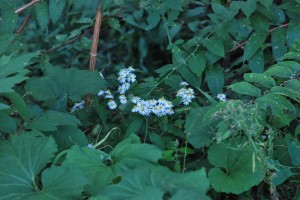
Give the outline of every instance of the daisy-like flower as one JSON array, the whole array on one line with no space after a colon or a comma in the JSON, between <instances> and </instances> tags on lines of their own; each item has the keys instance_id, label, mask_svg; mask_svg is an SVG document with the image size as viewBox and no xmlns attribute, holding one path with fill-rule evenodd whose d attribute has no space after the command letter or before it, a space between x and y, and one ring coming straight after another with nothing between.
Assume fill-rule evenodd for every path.
<instances>
[{"instance_id":1,"label":"daisy-like flower","mask_svg":"<svg viewBox=\"0 0 300 200\"><path fill-rule=\"evenodd\" d=\"M127 78L127 81L133 83L136 81L136 75L132 73L131 72Z\"/></svg>"},{"instance_id":2,"label":"daisy-like flower","mask_svg":"<svg viewBox=\"0 0 300 200\"><path fill-rule=\"evenodd\" d=\"M100 90L97 94L97 96L102 96L105 92L106 91Z\"/></svg>"},{"instance_id":3,"label":"daisy-like flower","mask_svg":"<svg viewBox=\"0 0 300 200\"><path fill-rule=\"evenodd\" d=\"M142 106L141 105L139 112L140 114L145 116L149 116L149 115L151 112L149 108L150 107Z\"/></svg>"},{"instance_id":4,"label":"daisy-like flower","mask_svg":"<svg viewBox=\"0 0 300 200\"><path fill-rule=\"evenodd\" d=\"M177 93L177 95L175 96L180 97L182 98L181 103L183 103L185 105L189 105L192 101L193 98L195 98L194 91L192 88L181 88Z\"/></svg>"},{"instance_id":5,"label":"daisy-like flower","mask_svg":"<svg viewBox=\"0 0 300 200\"><path fill-rule=\"evenodd\" d=\"M227 101L226 96L227 95L221 93L217 95L217 99L219 99L221 101L226 102Z\"/></svg>"},{"instance_id":6,"label":"daisy-like flower","mask_svg":"<svg viewBox=\"0 0 300 200\"><path fill-rule=\"evenodd\" d=\"M165 113L169 115L173 115L174 114L174 110L171 108L167 108L165 111Z\"/></svg>"},{"instance_id":7,"label":"daisy-like flower","mask_svg":"<svg viewBox=\"0 0 300 200\"><path fill-rule=\"evenodd\" d=\"M114 99L114 96L111 94L107 94L106 96L105 94L105 99Z\"/></svg>"},{"instance_id":8,"label":"daisy-like flower","mask_svg":"<svg viewBox=\"0 0 300 200\"><path fill-rule=\"evenodd\" d=\"M83 109L85 105L85 103L86 102L82 101L79 103L75 103L75 104L72 108L70 112L71 113L75 112L77 110Z\"/></svg>"},{"instance_id":9,"label":"daisy-like flower","mask_svg":"<svg viewBox=\"0 0 300 200\"><path fill-rule=\"evenodd\" d=\"M132 66L129 66L127 69L128 72L132 72L136 70L135 69L134 70Z\"/></svg>"},{"instance_id":10,"label":"daisy-like flower","mask_svg":"<svg viewBox=\"0 0 300 200\"><path fill-rule=\"evenodd\" d=\"M131 100L131 102L137 104L141 99L142 98L138 97L134 96Z\"/></svg>"},{"instance_id":11,"label":"daisy-like flower","mask_svg":"<svg viewBox=\"0 0 300 200\"><path fill-rule=\"evenodd\" d=\"M119 75L118 80L121 84L125 83L126 81L126 76L122 75Z\"/></svg>"},{"instance_id":12,"label":"daisy-like flower","mask_svg":"<svg viewBox=\"0 0 300 200\"><path fill-rule=\"evenodd\" d=\"M128 101L126 96L124 95L120 95L119 97L121 105L122 104L126 104Z\"/></svg>"},{"instance_id":13,"label":"daisy-like flower","mask_svg":"<svg viewBox=\"0 0 300 200\"><path fill-rule=\"evenodd\" d=\"M107 104L110 110L112 110L116 109L117 105L115 101L113 100L109 100L109 102Z\"/></svg>"},{"instance_id":14,"label":"daisy-like flower","mask_svg":"<svg viewBox=\"0 0 300 200\"><path fill-rule=\"evenodd\" d=\"M183 81L180 83L180 86L188 86L188 83Z\"/></svg>"},{"instance_id":15,"label":"daisy-like flower","mask_svg":"<svg viewBox=\"0 0 300 200\"><path fill-rule=\"evenodd\" d=\"M148 101L150 105L151 106L155 106L157 104L157 100L153 99L149 100Z\"/></svg>"}]
</instances>

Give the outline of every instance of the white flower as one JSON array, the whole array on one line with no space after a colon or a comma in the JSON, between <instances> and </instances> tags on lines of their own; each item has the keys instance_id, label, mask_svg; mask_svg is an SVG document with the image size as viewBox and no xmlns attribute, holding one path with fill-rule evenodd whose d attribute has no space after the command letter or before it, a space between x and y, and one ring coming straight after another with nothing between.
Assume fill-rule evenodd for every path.
<instances>
[{"instance_id":1,"label":"white flower","mask_svg":"<svg viewBox=\"0 0 300 200\"><path fill-rule=\"evenodd\" d=\"M136 70L132 68L134 67L130 66L127 68L127 70L129 73L134 71Z\"/></svg>"},{"instance_id":2,"label":"white flower","mask_svg":"<svg viewBox=\"0 0 300 200\"><path fill-rule=\"evenodd\" d=\"M107 94L106 96L105 94L105 99L114 99L114 96L111 94Z\"/></svg>"},{"instance_id":3,"label":"white flower","mask_svg":"<svg viewBox=\"0 0 300 200\"><path fill-rule=\"evenodd\" d=\"M110 107L108 108L112 110L116 109L117 105L115 101L113 100L108 100L110 101L106 104Z\"/></svg>"},{"instance_id":4,"label":"white flower","mask_svg":"<svg viewBox=\"0 0 300 200\"><path fill-rule=\"evenodd\" d=\"M71 113L75 112L77 110L83 109L85 105L85 102L83 101L79 103L75 103L75 104L72 108L70 112Z\"/></svg>"},{"instance_id":5,"label":"white flower","mask_svg":"<svg viewBox=\"0 0 300 200\"><path fill-rule=\"evenodd\" d=\"M171 108L167 108L165 111L165 113L169 115L173 115L174 114L174 110Z\"/></svg>"},{"instance_id":6,"label":"white flower","mask_svg":"<svg viewBox=\"0 0 300 200\"><path fill-rule=\"evenodd\" d=\"M180 86L188 86L188 83L183 81L180 83Z\"/></svg>"},{"instance_id":7,"label":"white flower","mask_svg":"<svg viewBox=\"0 0 300 200\"><path fill-rule=\"evenodd\" d=\"M126 82L126 76L122 75L119 75L118 80L119 82L123 84L124 83Z\"/></svg>"},{"instance_id":8,"label":"white flower","mask_svg":"<svg viewBox=\"0 0 300 200\"><path fill-rule=\"evenodd\" d=\"M157 100L153 99L149 100L148 101L150 105L151 106L155 106L157 104Z\"/></svg>"},{"instance_id":9,"label":"white flower","mask_svg":"<svg viewBox=\"0 0 300 200\"><path fill-rule=\"evenodd\" d=\"M100 90L97 94L97 96L102 96L105 92L102 90Z\"/></svg>"},{"instance_id":10,"label":"white flower","mask_svg":"<svg viewBox=\"0 0 300 200\"><path fill-rule=\"evenodd\" d=\"M167 102L163 102L165 103L163 104L165 108L169 108L168 109L173 107L173 105L171 101L165 101Z\"/></svg>"},{"instance_id":11,"label":"white flower","mask_svg":"<svg viewBox=\"0 0 300 200\"><path fill-rule=\"evenodd\" d=\"M218 99L221 101L226 102L227 101L226 96L227 95L220 93L222 94L218 94L217 96L217 100Z\"/></svg>"},{"instance_id":12,"label":"white flower","mask_svg":"<svg viewBox=\"0 0 300 200\"><path fill-rule=\"evenodd\" d=\"M132 73L131 72L127 78L127 81L133 83L136 81L136 75Z\"/></svg>"},{"instance_id":13,"label":"white flower","mask_svg":"<svg viewBox=\"0 0 300 200\"><path fill-rule=\"evenodd\" d=\"M92 144L88 144L87 147L89 148L93 148L93 145Z\"/></svg>"},{"instance_id":14,"label":"white flower","mask_svg":"<svg viewBox=\"0 0 300 200\"><path fill-rule=\"evenodd\" d=\"M136 104L142 99L140 97L136 97L136 96L132 98L131 101L131 102Z\"/></svg>"},{"instance_id":15,"label":"white flower","mask_svg":"<svg viewBox=\"0 0 300 200\"><path fill-rule=\"evenodd\" d=\"M158 103L163 104L167 101L164 99L166 98L162 97L158 100Z\"/></svg>"},{"instance_id":16,"label":"white flower","mask_svg":"<svg viewBox=\"0 0 300 200\"><path fill-rule=\"evenodd\" d=\"M124 95L120 95L119 97L121 104L126 104L128 101L126 96Z\"/></svg>"},{"instance_id":17,"label":"white flower","mask_svg":"<svg viewBox=\"0 0 300 200\"><path fill-rule=\"evenodd\" d=\"M182 103L185 105L189 105L191 103L191 99L189 98L184 98L183 100L182 98Z\"/></svg>"},{"instance_id":18,"label":"white flower","mask_svg":"<svg viewBox=\"0 0 300 200\"><path fill-rule=\"evenodd\" d=\"M139 112L140 114L145 116L149 116L150 112L151 112L149 108L150 107L142 106L141 105Z\"/></svg>"}]
</instances>

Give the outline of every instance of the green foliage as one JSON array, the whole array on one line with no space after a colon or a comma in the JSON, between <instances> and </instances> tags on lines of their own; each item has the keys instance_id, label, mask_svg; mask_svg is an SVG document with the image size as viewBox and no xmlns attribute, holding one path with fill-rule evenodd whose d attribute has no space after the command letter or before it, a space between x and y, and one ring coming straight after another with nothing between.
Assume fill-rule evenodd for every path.
<instances>
[{"instance_id":1,"label":"green foliage","mask_svg":"<svg viewBox=\"0 0 300 200\"><path fill-rule=\"evenodd\" d=\"M299 199L299 144L300 63L299 0L224 1L158 0L62 0L38 1L31 5L28 0L0 1L0 199L162 199L166 200L197 199ZM93 43L93 34L98 5L101 5L101 25L98 44ZM92 56L96 58L95 71L87 71ZM97 54L91 53L92 46L98 46ZM134 97L141 98L137 102Z\"/></svg>"}]
</instances>

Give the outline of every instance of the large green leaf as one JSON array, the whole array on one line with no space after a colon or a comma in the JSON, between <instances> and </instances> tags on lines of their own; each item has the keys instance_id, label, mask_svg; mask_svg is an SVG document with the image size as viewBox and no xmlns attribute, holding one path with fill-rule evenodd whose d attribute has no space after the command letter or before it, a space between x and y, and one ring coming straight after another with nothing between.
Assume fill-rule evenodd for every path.
<instances>
[{"instance_id":1,"label":"large green leaf","mask_svg":"<svg viewBox=\"0 0 300 200\"><path fill-rule=\"evenodd\" d=\"M74 116L67 113L64 113L52 110L48 110L42 115L35 118L32 121L29 125L29 127L37 130L44 131L56 131L59 125L60 126L67 125L71 126L75 126L80 125L80 121Z\"/></svg>"},{"instance_id":2,"label":"large green leaf","mask_svg":"<svg viewBox=\"0 0 300 200\"><path fill-rule=\"evenodd\" d=\"M252 33L249 39L246 44L243 58L245 59L243 60L247 60L251 58L262 46L268 34L266 33L259 33L253 32L255 33Z\"/></svg>"},{"instance_id":3,"label":"large green leaf","mask_svg":"<svg viewBox=\"0 0 300 200\"><path fill-rule=\"evenodd\" d=\"M241 94L257 97L261 96L261 90L253 85L247 82L243 82L245 81L241 82L235 83L231 85L230 84L230 88L234 91L240 94Z\"/></svg>"},{"instance_id":4,"label":"large green leaf","mask_svg":"<svg viewBox=\"0 0 300 200\"><path fill-rule=\"evenodd\" d=\"M15 13L13 7L12 7L8 10L6 10L2 13L1 18L2 16L1 25L1 29L0 29L2 33L10 34L13 33L17 25L18 21L18 14Z\"/></svg>"},{"instance_id":5,"label":"large green leaf","mask_svg":"<svg viewBox=\"0 0 300 200\"><path fill-rule=\"evenodd\" d=\"M28 121L30 117L30 114L26 104L24 100L18 93L15 92L11 93L5 93L1 95L7 98L12 102L13 110L18 112L25 121Z\"/></svg>"},{"instance_id":6,"label":"large green leaf","mask_svg":"<svg viewBox=\"0 0 300 200\"><path fill-rule=\"evenodd\" d=\"M5 141L1 141L0 150L0 195L2 199L14 199L18 198L22 199L21 196L26 194L34 192L38 189L36 180L37 176L50 160L54 154L57 150L55 142L53 138L34 135L33 133L25 133L23 134L10 136L9 140Z\"/></svg>"},{"instance_id":7,"label":"large green leaf","mask_svg":"<svg viewBox=\"0 0 300 200\"><path fill-rule=\"evenodd\" d=\"M203 107L205 108L197 107L199 108L192 109L192 111L188 114L185 125L185 133L188 134L188 142L197 148L201 148L205 146L208 146L213 140L214 134L210 131L210 127L208 125L204 125L202 122L204 116L210 108L208 107Z\"/></svg>"},{"instance_id":8,"label":"large green leaf","mask_svg":"<svg viewBox=\"0 0 300 200\"><path fill-rule=\"evenodd\" d=\"M4 53L8 48L14 40L16 37L16 35L12 34L3 34L5 35L0 34L0 45L1 43L0 50L0 55ZM0 60L0 65L2 65L1 62ZM4 57L0 58L2 60L3 58Z\"/></svg>"},{"instance_id":9,"label":"large green leaf","mask_svg":"<svg viewBox=\"0 0 300 200\"><path fill-rule=\"evenodd\" d=\"M102 191L107 185L112 183L113 179L118 175L112 171L112 168L103 163L107 158L109 162L109 157L105 155L98 150L92 148L73 146L67 153L66 159L63 163L63 166L69 167L76 166L83 171L89 180L89 184L87 185L86 189L90 194L95 195L102 193Z\"/></svg>"},{"instance_id":10,"label":"large green leaf","mask_svg":"<svg viewBox=\"0 0 300 200\"><path fill-rule=\"evenodd\" d=\"M67 2L67 0L53 0L49 1L49 11L50 17L53 23L55 24L60 17L65 6Z\"/></svg>"},{"instance_id":11,"label":"large green leaf","mask_svg":"<svg viewBox=\"0 0 300 200\"><path fill-rule=\"evenodd\" d=\"M187 65L183 65L179 67L179 70L180 74L186 81L188 83L192 86L196 87L200 87L201 83L201 78L199 77L190 70Z\"/></svg>"},{"instance_id":12,"label":"large green leaf","mask_svg":"<svg viewBox=\"0 0 300 200\"><path fill-rule=\"evenodd\" d=\"M194 72L198 77L202 77L201 76L206 66L206 61L205 57L203 53L200 53L194 56L191 56L187 61L188 66L192 72Z\"/></svg>"},{"instance_id":13,"label":"large green leaf","mask_svg":"<svg viewBox=\"0 0 300 200\"><path fill-rule=\"evenodd\" d=\"M264 74L269 75L267 76L272 76L285 78L289 78L293 75L293 71L287 67L277 65L275 66L274 66L265 71Z\"/></svg>"},{"instance_id":14,"label":"large green leaf","mask_svg":"<svg viewBox=\"0 0 300 200\"><path fill-rule=\"evenodd\" d=\"M203 47L204 46L212 53L218 56L223 57L225 54L224 45L222 40L216 37L212 37L210 38L204 39L202 43L203 43Z\"/></svg>"},{"instance_id":15,"label":"large green leaf","mask_svg":"<svg viewBox=\"0 0 300 200\"><path fill-rule=\"evenodd\" d=\"M275 80L269 76L263 74L251 73L245 73L244 75L244 79L249 82L254 83L256 83L264 86L268 88L271 88L275 86L276 84Z\"/></svg>"},{"instance_id":16,"label":"large green leaf","mask_svg":"<svg viewBox=\"0 0 300 200\"><path fill-rule=\"evenodd\" d=\"M128 171L123 174L121 182L117 184L109 186L105 189L104 194L112 200L124 199L155 200L159 199L163 199L164 194L167 193L172 197L174 194L174 199L178 199L178 196L181 196L183 192L189 191L191 196L197 196L204 200L209 199L205 194L209 186L209 183L206 177L205 169L198 170L194 172L190 172L185 174L176 174L172 172L166 168L158 166L146 166L138 168L133 171Z\"/></svg>"},{"instance_id":17,"label":"large green leaf","mask_svg":"<svg viewBox=\"0 0 300 200\"><path fill-rule=\"evenodd\" d=\"M10 133L15 133L15 132L17 128L17 127L16 123L14 119L4 112L1 112L0 110L0 130L1 132Z\"/></svg>"},{"instance_id":18,"label":"large green leaf","mask_svg":"<svg viewBox=\"0 0 300 200\"><path fill-rule=\"evenodd\" d=\"M261 48L247 61L249 62L249 66L252 72L257 73L262 73L264 70L265 61L264 56L263 49Z\"/></svg>"},{"instance_id":19,"label":"large green leaf","mask_svg":"<svg viewBox=\"0 0 300 200\"><path fill-rule=\"evenodd\" d=\"M208 155L208 159L211 164L216 166L210 170L208 176L213 188L218 192L232 193L237 194L247 191L252 187L258 184L263 180L265 176L266 170L263 163L261 163L262 158L258 159L250 144L242 148L237 146L241 145L242 141L233 141L231 142L215 143L209 148Z\"/></svg>"},{"instance_id":20,"label":"large green leaf","mask_svg":"<svg viewBox=\"0 0 300 200\"><path fill-rule=\"evenodd\" d=\"M277 29L272 33L271 37L272 47L272 52L276 60L279 61L282 56L287 52L286 39L286 29Z\"/></svg>"},{"instance_id":21,"label":"large green leaf","mask_svg":"<svg viewBox=\"0 0 300 200\"><path fill-rule=\"evenodd\" d=\"M27 79L28 77L24 76L30 71L27 69L25 69L25 67L31 64L30 60L38 55L37 53L27 53L29 54L24 54L17 56L2 56L0 59L0 83L1 87L0 88L0 93L4 93L15 92L12 88L15 84L19 83Z\"/></svg>"},{"instance_id":22,"label":"large green leaf","mask_svg":"<svg viewBox=\"0 0 300 200\"><path fill-rule=\"evenodd\" d=\"M296 40L300 38L300 21L298 20L291 20L289 23L289 25L287 31L287 41L289 46L293 45L294 43L295 45Z\"/></svg>"},{"instance_id":23,"label":"large green leaf","mask_svg":"<svg viewBox=\"0 0 300 200\"><path fill-rule=\"evenodd\" d=\"M95 93L104 88L106 83L103 78L101 78L99 74L95 72L91 72L86 70L79 70L75 68L65 69L54 67L52 68L47 68L46 72L46 76L39 78L33 78L29 80L25 86L25 89L32 94L35 99L41 101L54 100L58 101L63 98L69 98L74 101L81 101L82 97L87 94L91 93Z\"/></svg>"},{"instance_id":24,"label":"large green leaf","mask_svg":"<svg viewBox=\"0 0 300 200\"><path fill-rule=\"evenodd\" d=\"M284 87L276 86L272 88L271 87L271 92L275 94L279 94L293 99L299 103L300 103L300 92L295 91L292 89L291 89Z\"/></svg>"}]
</instances>

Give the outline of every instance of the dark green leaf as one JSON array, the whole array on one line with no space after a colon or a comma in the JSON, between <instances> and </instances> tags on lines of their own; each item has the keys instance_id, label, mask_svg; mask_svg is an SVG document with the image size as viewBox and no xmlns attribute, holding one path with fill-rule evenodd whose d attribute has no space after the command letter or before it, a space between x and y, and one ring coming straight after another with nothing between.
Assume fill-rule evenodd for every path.
<instances>
[{"instance_id":1,"label":"dark green leaf","mask_svg":"<svg viewBox=\"0 0 300 200\"><path fill-rule=\"evenodd\" d=\"M271 91L272 93L282 95L293 99L299 103L300 103L300 92L298 92L288 88L277 86L276 86L271 89Z\"/></svg>"},{"instance_id":2,"label":"dark green leaf","mask_svg":"<svg viewBox=\"0 0 300 200\"><path fill-rule=\"evenodd\" d=\"M275 80L269 76L263 74L251 73L245 73L244 75L244 79L249 82L254 83L256 83L264 86L268 88L271 88L275 86L276 84Z\"/></svg>"},{"instance_id":3,"label":"dark green leaf","mask_svg":"<svg viewBox=\"0 0 300 200\"><path fill-rule=\"evenodd\" d=\"M252 72L257 73L263 73L264 69L265 62L263 50L261 48L248 60L249 62L249 66Z\"/></svg>"},{"instance_id":4,"label":"dark green leaf","mask_svg":"<svg viewBox=\"0 0 300 200\"><path fill-rule=\"evenodd\" d=\"M50 0L49 3L49 11L50 17L53 23L55 24L62 14L62 12L67 2L66 0Z\"/></svg>"},{"instance_id":5,"label":"dark green leaf","mask_svg":"<svg viewBox=\"0 0 300 200\"><path fill-rule=\"evenodd\" d=\"M192 72L196 74L198 77L202 77L201 76L206 66L206 61L205 57L203 53L200 53L194 56L191 56L187 61L188 66Z\"/></svg>"},{"instance_id":6,"label":"dark green leaf","mask_svg":"<svg viewBox=\"0 0 300 200\"><path fill-rule=\"evenodd\" d=\"M15 132L17 128L17 126L15 120L11 117L5 113L0 111L0 130L1 132L10 133L15 133Z\"/></svg>"},{"instance_id":7,"label":"dark green leaf","mask_svg":"<svg viewBox=\"0 0 300 200\"><path fill-rule=\"evenodd\" d=\"M1 32L5 34L9 34L14 33L14 31L17 25L18 19L18 14L15 13L14 10L7 10L3 12L1 16L2 17L1 26Z\"/></svg>"},{"instance_id":8,"label":"dark green leaf","mask_svg":"<svg viewBox=\"0 0 300 200\"><path fill-rule=\"evenodd\" d=\"M48 3L44 1L41 1L40 3L39 1L35 7L36 16L40 26L42 30L45 30L47 26L48 22L48 14L49 16L48 9ZM50 1L50 2L54 2L52 1L54 0ZM55 11L50 11L53 12Z\"/></svg>"},{"instance_id":9,"label":"dark green leaf","mask_svg":"<svg viewBox=\"0 0 300 200\"><path fill-rule=\"evenodd\" d=\"M223 69L219 66L221 65L214 65L213 68L210 68L205 71L206 75L206 80L209 88L213 95L216 96L222 92L224 85L224 78Z\"/></svg>"},{"instance_id":10,"label":"dark green leaf","mask_svg":"<svg viewBox=\"0 0 300 200\"><path fill-rule=\"evenodd\" d=\"M196 74L193 73L187 66L188 65L183 65L179 67L179 71L180 75L184 78L186 82L190 84L191 86L196 87L200 87L201 82L201 78L197 77Z\"/></svg>"},{"instance_id":11,"label":"dark green leaf","mask_svg":"<svg viewBox=\"0 0 300 200\"><path fill-rule=\"evenodd\" d=\"M289 23L287 31L287 41L289 46L291 46L291 45L295 44L296 40L300 38L300 21L298 20L291 20Z\"/></svg>"},{"instance_id":12,"label":"dark green leaf","mask_svg":"<svg viewBox=\"0 0 300 200\"><path fill-rule=\"evenodd\" d=\"M271 37L272 47L272 51L274 56L277 61L279 61L282 56L287 52L286 39L286 29L277 29L272 33Z\"/></svg>"},{"instance_id":13,"label":"dark green leaf","mask_svg":"<svg viewBox=\"0 0 300 200\"><path fill-rule=\"evenodd\" d=\"M14 108L22 117L25 121L28 121L30 117L30 114L26 104L24 101L24 100L19 94L14 92L15 93L6 93L1 95L9 99L12 103Z\"/></svg>"},{"instance_id":14,"label":"dark green leaf","mask_svg":"<svg viewBox=\"0 0 300 200\"><path fill-rule=\"evenodd\" d=\"M293 164L296 166L300 165L300 143L298 142L299 143L294 142L290 142L289 144L288 142L288 151Z\"/></svg>"},{"instance_id":15,"label":"dark green leaf","mask_svg":"<svg viewBox=\"0 0 300 200\"><path fill-rule=\"evenodd\" d=\"M293 71L290 69L286 67L277 65L275 66L270 68L263 73L269 76L275 76L285 78L289 78L293 75Z\"/></svg>"},{"instance_id":16,"label":"dark green leaf","mask_svg":"<svg viewBox=\"0 0 300 200\"><path fill-rule=\"evenodd\" d=\"M249 60L262 46L263 45L266 38L268 34L266 33L259 33L255 32L253 33L252 33L249 39L246 44L243 59L245 60Z\"/></svg>"},{"instance_id":17,"label":"dark green leaf","mask_svg":"<svg viewBox=\"0 0 300 200\"><path fill-rule=\"evenodd\" d=\"M203 40L202 44L212 53L218 56L223 57L225 54L224 45L222 40L217 37L210 37L212 38L207 38Z\"/></svg>"}]
</instances>

